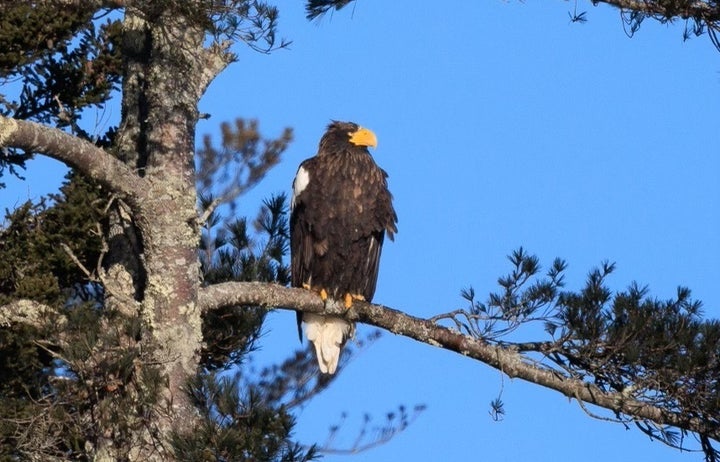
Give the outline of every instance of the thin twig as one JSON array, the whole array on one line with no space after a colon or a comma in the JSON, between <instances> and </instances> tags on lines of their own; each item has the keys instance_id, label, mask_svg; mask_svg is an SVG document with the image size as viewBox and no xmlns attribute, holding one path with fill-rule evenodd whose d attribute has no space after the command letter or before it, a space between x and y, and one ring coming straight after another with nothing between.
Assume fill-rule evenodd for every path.
<instances>
[{"instance_id":1,"label":"thin twig","mask_svg":"<svg viewBox=\"0 0 720 462\"><path fill-rule=\"evenodd\" d=\"M95 281L97 280L75 255L68 245L64 243L60 243L60 245L65 252L68 256L89 279Z\"/></svg>"}]
</instances>

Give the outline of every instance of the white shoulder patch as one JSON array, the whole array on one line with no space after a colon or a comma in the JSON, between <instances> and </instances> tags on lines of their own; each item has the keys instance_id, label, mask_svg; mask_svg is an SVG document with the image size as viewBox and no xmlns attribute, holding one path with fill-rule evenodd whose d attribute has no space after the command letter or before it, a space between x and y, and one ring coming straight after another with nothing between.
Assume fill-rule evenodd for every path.
<instances>
[{"instance_id":1,"label":"white shoulder patch","mask_svg":"<svg viewBox=\"0 0 720 462\"><path fill-rule=\"evenodd\" d=\"M307 186L310 180L309 172L305 168L301 166L298 170L295 178L293 182L293 195L291 201L291 209L294 208L295 203L297 198L300 194Z\"/></svg>"}]
</instances>

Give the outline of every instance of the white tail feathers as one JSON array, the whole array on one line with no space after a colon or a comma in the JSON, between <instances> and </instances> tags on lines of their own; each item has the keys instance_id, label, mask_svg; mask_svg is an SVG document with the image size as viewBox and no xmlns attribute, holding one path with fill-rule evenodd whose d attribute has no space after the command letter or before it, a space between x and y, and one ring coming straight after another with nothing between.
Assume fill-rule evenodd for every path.
<instances>
[{"instance_id":1,"label":"white tail feathers","mask_svg":"<svg viewBox=\"0 0 720 462\"><path fill-rule=\"evenodd\" d=\"M334 374L337 368L341 350L347 339L354 334L354 325L340 317L320 315L311 313L303 313L303 320L306 325L305 330L306 337L313 343L321 372L328 374Z\"/></svg>"}]
</instances>

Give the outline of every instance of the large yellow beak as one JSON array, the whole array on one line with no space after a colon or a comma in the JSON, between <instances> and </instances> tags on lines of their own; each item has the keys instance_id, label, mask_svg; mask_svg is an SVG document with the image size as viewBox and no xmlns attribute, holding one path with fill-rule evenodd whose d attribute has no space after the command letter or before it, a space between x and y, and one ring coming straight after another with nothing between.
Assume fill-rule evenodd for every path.
<instances>
[{"instance_id":1,"label":"large yellow beak","mask_svg":"<svg viewBox=\"0 0 720 462\"><path fill-rule=\"evenodd\" d=\"M371 130L360 127L357 131L350 133L350 142L356 145L361 146L367 146L377 148L377 139L375 134Z\"/></svg>"}]
</instances>

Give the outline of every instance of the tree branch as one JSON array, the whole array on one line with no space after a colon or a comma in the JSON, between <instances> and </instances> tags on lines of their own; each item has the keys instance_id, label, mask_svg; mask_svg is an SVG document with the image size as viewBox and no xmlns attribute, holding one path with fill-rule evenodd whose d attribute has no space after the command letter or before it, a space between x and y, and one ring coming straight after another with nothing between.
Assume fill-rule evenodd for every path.
<instances>
[{"instance_id":1,"label":"tree branch","mask_svg":"<svg viewBox=\"0 0 720 462\"><path fill-rule=\"evenodd\" d=\"M40 328L46 321L47 313L55 313L57 312L47 305L32 300L20 299L0 306L0 327L7 327L16 324L22 324L33 327Z\"/></svg>"},{"instance_id":2,"label":"tree branch","mask_svg":"<svg viewBox=\"0 0 720 462\"><path fill-rule=\"evenodd\" d=\"M663 17L667 19L671 19L677 17L684 19L701 19L709 23L720 21L720 9L716 6L704 1L670 2L635 0L596 0L596 3L605 3L609 5L623 10L634 11L654 16Z\"/></svg>"},{"instance_id":3,"label":"tree branch","mask_svg":"<svg viewBox=\"0 0 720 462\"><path fill-rule=\"evenodd\" d=\"M660 0L591 0L594 5L603 3L625 11L634 11L648 15L660 20L671 20L676 18L702 20L711 28L717 28L717 24L720 20L720 8L716 2L699 0L666 1ZM341 9L356 0L307 0L306 5L307 19L312 20L322 16L329 11Z\"/></svg>"},{"instance_id":4,"label":"tree branch","mask_svg":"<svg viewBox=\"0 0 720 462\"><path fill-rule=\"evenodd\" d=\"M125 0L46 0L39 3L52 6L68 6L88 8L105 8L112 9L123 8L127 5Z\"/></svg>"},{"instance_id":5,"label":"tree branch","mask_svg":"<svg viewBox=\"0 0 720 462\"><path fill-rule=\"evenodd\" d=\"M143 189L143 180L123 163L102 149L89 142L54 128L33 122L0 116L0 148L11 147L24 149L28 151L41 153L64 163L107 186L114 192L131 197L137 196Z\"/></svg>"},{"instance_id":6,"label":"tree branch","mask_svg":"<svg viewBox=\"0 0 720 462\"><path fill-rule=\"evenodd\" d=\"M198 98L202 95L213 80L230 64L236 60L236 56L230 51L230 46L233 42L227 41L225 42L214 42L207 48L203 49L201 58L204 63L201 67L202 71L198 84L200 91Z\"/></svg>"},{"instance_id":7,"label":"tree branch","mask_svg":"<svg viewBox=\"0 0 720 462\"><path fill-rule=\"evenodd\" d=\"M560 371L540 366L532 362L513 348L505 348L491 345L480 339L471 337L449 328L438 325L429 320L415 317L388 307L360 302L355 302L350 310L346 310L341 302L329 301L325 306L317 294L303 289L283 287L275 284L251 282L231 282L209 286L200 290L198 304L205 311L227 306L247 305L340 315L349 320L363 322L415 340L452 351L477 360L499 370L511 378L519 378L559 392L569 397L619 413L625 414L637 420L649 420L660 424L673 426L720 440L720 429L706 423L699 419L651 405L622 393L608 393L589 383L569 377Z\"/></svg>"}]
</instances>

